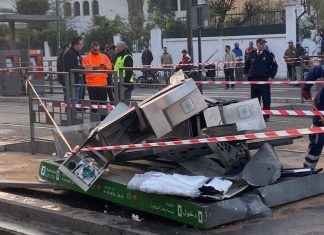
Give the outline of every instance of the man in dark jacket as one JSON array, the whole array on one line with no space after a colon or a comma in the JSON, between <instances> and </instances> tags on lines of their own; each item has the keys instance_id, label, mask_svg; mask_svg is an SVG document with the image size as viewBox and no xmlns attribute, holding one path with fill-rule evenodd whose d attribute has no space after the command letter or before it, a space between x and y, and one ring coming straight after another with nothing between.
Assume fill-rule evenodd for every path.
<instances>
[{"instance_id":1,"label":"man in dark jacket","mask_svg":"<svg viewBox=\"0 0 324 235\"><path fill-rule=\"evenodd\" d=\"M83 47L83 38L81 37L77 37L73 39L71 43L71 47L68 49L64 55L64 61L65 71L70 72L71 69L83 69L82 64L81 51ZM84 92L85 88L81 86L76 85L74 90L75 94L75 98L76 100L80 100L84 98ZM75 78L74 84L84 84L83 72L77 72L75 73L74 74L74 80ZM70 83L71 81L71 76L70 78Z\"/></svg>"},{"instance_id":2,"label":"man in dark jacket","mask_svg":"<svg viewBox=\"0 0 324 235\"><path fill-rule=\"evenodd\" d=\"M114 65L116 61L117 57L116 52L116 46L113 44L109 45L106 45L105 49L105 53L108 57L112 65L113 70L114 69ZM113 104L114 102L114 90L113 85L114 87L114 82L112 76L110 75L108 75L107 78L108 85L111 86L111 87L107 89L107 93L109 98L110 103Z\"/></svg>"},{"instance_id":3,"label":"man in dark jacket","mask_svg":"<svg viewBox=\"0 0 324 235\"><path fill-rule=\"evenodd\" d=\"M142 65L151 65L152 61L153 61L153 57L152 53L149 49L147 45L146 47L145 45L144 50L141 57L142 63Z\"/></svg>"},{"instance_id":4,"label":"man in dark jacket","mask_svg":"<svg viewBox=\"0 0 324 235\"><path fill-rule=\"evenodd\" d=\"M274 54L265 49L265 45L266 41L262 37L256 40L257 46L257 50L252 51L248 56L245 62L244 73L244 78L250 81L272 81L276 75L278 67L275 58ZM258 98L260 103L262 98L263 105L263 109L268 110L270 109L271 99L271 94L270 85L266 84L260 85L251 85L251 99ZM264 115L264 119L267 123L269 120L269 115Z\"/></svg>"},{"instance_id":5,"label":"man in dark jacket","mask_svg":"<svg viewBox=\"0 0 324 235\"><path fill-rule=\"evenodd\" d=\"M62 52L58 55L56 63L57 71L58 72L65 72L64 59L64 55L69 48L70 46L71 45L67 43L66 45L65 43L62 49ZM59 83L63 86L65 86L65 76L63 74L59 74L58 76L57 74L57 79Z\"/></svg>"},{"instance_id":6,"label":"man in dark jacket","mask_svg":"<svg viewBox=\"0 0 324 235\"><path fill-rule=\"evenodd\" d=\"M313 134L309 135L310 142L308 146L308 151L306 157L305 155L304 167L308 167L315 168L319 160L324 144L324 133L317 134ZM305 80L308 81L314 81L324 76L324 70L322 66L317 66L312 68L308 74ZM314 100L314 109L322 111L324 110L324 88L323 86L317 94ZM305 84L301 90L301 94L302 98L307 99L305 100L311 99L311 95L310 90L313 84ZM314 116L312 122L314 127L324 127L324 121L323 116Z\"/></svg>"},{"instance_id":7,"label":"man in dark jacket","mask_svg":"<svg viewBox=\"0 0 324 235\"><path fill-rule=\"evenodd\" d=\"M129 51L128 47L125 42L121 41L117 43L116 49L117 55L117 59L114 66L114 69L117 73L118 78L119 77L121 72L124 78L124 84L125 82L124 89L124 100L122 100L125 104L129 105L130 103L132 90L134 90L134 84L130 84L134 82L133 74L133 70L124 70L120 68L125 67L133 67L133 59L129 52Z\"/></svg>"}]
</instances>

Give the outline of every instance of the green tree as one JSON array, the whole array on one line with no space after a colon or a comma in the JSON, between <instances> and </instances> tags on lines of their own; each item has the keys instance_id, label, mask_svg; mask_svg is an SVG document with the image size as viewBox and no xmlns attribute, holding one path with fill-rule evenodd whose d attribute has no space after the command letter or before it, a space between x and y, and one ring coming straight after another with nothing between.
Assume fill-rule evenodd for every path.
<instances>
[{"instance_id":1,"label":"green tree","mask_svg":"<svg viewBox=\"0 0 324 235\"><path fill-rule=\"evenodd\" d=\"M142 30L143 32L144 22L144 14L143 10L144 0L127 0L128 10L128 19L130 27L134 32L134 33L139 35L136 36L141 36Z\"/></svg>"},{"instance_id":2,"label":"green tree","mask_svg":"<svg viewBox=\"0 0 324 235\"><path fill-rule=\"evenodd\" d=\"M101 16L95 16L93 19L93 28L86 33L85 36L85 50L89 50L90 43L93 41L97 41L101 44L102 50L104 46L104 45L113 43L113 36L118 34L122 35L122 37L129 46L131 46L133 42L133 37L130 36L130 32L132 31L128 23L121 17L117 15L113 20L110 20L105 17Z\"/></svg>"},{"instance_id":3,"label":"green tree","mask_svg":"<svg viewBox=\"0 0 324 235\"><path fill-rule=\"evenodd\" d=\"M237 0L207 0L211 13L211 15L215 15L215 17L210 20L215 22L211 22L214 23L217 27L218 28L223 28L226 16L227 15L229 11L233 10L235 7L235 1Z\"/></svg>"},{"instance_id":4,"label":"green tree","mask_svg":"<svg viewBox=\"0 0 324 235\"><path fill-rule=\"evenodd\" d=\"M175 21L175 10L174 1L154 0L149 0L148 5L149 20L159 27L162 31L163 30L167 29L168 25L172 24L173 21Z\"/></svg>"},{"instance_id":5,"label":"green tree","mask_svg":"<svg viewBox=\"0 0 324 235\"><path fill-rule=\"evenodd\" d=\"M41 31L34 29L31 30L31 45L30 45L32 49L36 49L43 48L44 42L45 41L47 41L50 47L52 56L53 55L55 55L59 52L55 51L57 50L57 32L56 25L52 24L50 26L45 29ZM78 32L73 29L61 28L60 32L61 34L61 42L65 43L69 43L72 39L78 35L77 33ZM17 48L22 49L26 49L27 47L27 37L25 29L18 29L17 32Z\"/></svg>"},{"instance_id":6,"label":"green tree","mask_svg":"<svg viewBox=\"0 0 324 235\"><path fill-rule=\"evenodd\" d=\"M324 27L324 18L323 14L324 12L324 1L322 0L309 0L307 1L308 7L307 11L309 16L313 15L314 17L314 24L315 24L317 29L320 29Z\"/></svg>"},{"instance_id":7,"label":"green tree","mask_svg":"<svg viewBox=\"0 0 324 235\"><path fill-rule=\"evenodd\" d=\"M40 15L44 15L49 9L50 7L49 1L47 0L16 0L16 9L18 14Z\"/></svg>"}]
</instances>

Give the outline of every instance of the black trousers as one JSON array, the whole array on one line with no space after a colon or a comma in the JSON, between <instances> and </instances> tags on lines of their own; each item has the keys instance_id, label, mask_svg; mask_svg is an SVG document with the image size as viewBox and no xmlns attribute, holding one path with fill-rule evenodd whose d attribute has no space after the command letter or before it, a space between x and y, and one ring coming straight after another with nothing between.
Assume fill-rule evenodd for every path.
<instances>
[{"instance_id":1,"label":"black trousers","mask_svg":"<svg viewBox=\"0 0 324 235\"><path fill-rule=\"evenodd\" d=\"M114 88L112 87L111 88L107 88L108 97L111 104L112 103L114 102ZM111 86L113 86L114 85L112 77L109 75L107 78L108 85Z\"/></svg>"},{"instance_id":2,"label":"black trousers","mask_svg":"<svg viewBox=\"0 0 324 235\"><path fill-rule=\"evenodd\" d=\"M291 81L295 81L297 80L296 77L296 68L294 64L287 64L288 75L288 79Z\"/></svg>"},{"instance_id":3,"label":"black trousers","mask_svg":"<svg viewBox=\"0 0 324 235\"><path fill-rule=\"evenodd\" d=\"M90 103L94 104L99 104L106 105L107 97L107 89L104 87L87 87L89 98L91 101L95 101ZM101 115L100 117L100 121L105 120L103 119L107 116ZM91 109L91 112L96 113L97 113L97 109ZM102 101L104 102L99 102Z\"/></svg>"},{"instance_id":4,"label":"black trousers","mask_svg":"<svg viewBox=\"0 0 324 235\"><path fill-rule=\"evenodd\" d=\"M107 91L105 87L87 87L88 91L89 98L90 100L99 101L105 101L106 103L107 99Z\"/></svg>"},{"instance_id":5,"label":"black trousers","mask_svg":"<svg viewBox=\"0 0 324 235\"><path fill-rule=\"evenodd\" d=\"M271 96L270 85L264 84L260 85L251 85L251 99L256 98L258 98L261 106L261 100L262 98L262 103L263 109L268 110L270 109L271 100ZM269 115L264 115L265 117L269 117Z\"/></svg>"},{"instance_id":6,"label":"black trousers","mask_svg":"<svg viewBox=\"0 0 324 235\"><path fill-rule=\"evenodd\" d=\"M235 80L234 75L234 68L225 68L224 71L226 81L233 81ZM229 84L226 84L226 87L229 88ZM234 87L234 84L231 84L231 87Z\"/></svg>"}]
</instances>

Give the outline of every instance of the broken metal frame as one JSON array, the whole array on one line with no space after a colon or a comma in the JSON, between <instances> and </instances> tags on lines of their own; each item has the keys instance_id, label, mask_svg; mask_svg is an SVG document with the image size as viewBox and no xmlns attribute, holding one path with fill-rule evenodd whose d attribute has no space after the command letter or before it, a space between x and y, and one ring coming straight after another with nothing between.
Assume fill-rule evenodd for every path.
<instances>
[{"instance_id":1,"label":"broken metal frame","mask_svg":"<svg viewBox=\"0 0 324 235\"><path fill-rule=\"evenodd\" d=\"M208 200L204 202L180 197L161 195L142 192L127 189L127 184L129 180L125 175L129 174L132 170L131 166L126 166L117 171L112 174L106 174L100 177L96 182L87 192L85 192L58 170L59 164L53 161L42 161L39 170L39 174L41 178L50 182L55 183L67 189L79 192L138 210L143 211L183 223L188 224L201 229L209 229L221 225L239 220L245 220L257 216L266 216L272 213L269 207L276 206L324 193L324 173L299 178L287 179L282 180L275 184L257 189L254 193L247 194L242 194L234 198L221 201L214 201ZM138 173L138 169L134 169L134 173Z\"/></svg>"}]
</instances>

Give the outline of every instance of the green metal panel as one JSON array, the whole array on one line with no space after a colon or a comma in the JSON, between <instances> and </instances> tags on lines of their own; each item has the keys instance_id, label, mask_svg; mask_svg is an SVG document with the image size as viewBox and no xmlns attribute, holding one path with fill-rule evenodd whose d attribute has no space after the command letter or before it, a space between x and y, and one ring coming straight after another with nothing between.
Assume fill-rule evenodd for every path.
<instances>
[{"instance_id":1,"label":"green metal panel","mask_svg":"<svg viewBox=\"0 0 324 235\"><path fill-rule=\"evenodd\" d=\"M193 201L175 197L160 195L141 192L132 190L128 190L126 185L120 184L107 179L101 178L86 192L82 190L68 178L58 170L59 165L51 161L42 161L39 170L40 177L50 182L56 183L64 188L79 192L116 203L129 207L165 217L166 218L184 223L189 224L197 228L207 229L210 226L214 227L218 224L211 223L207 223L206 213L207 209L205 204L201 204Z\"/></svg>"}]
</instances>

